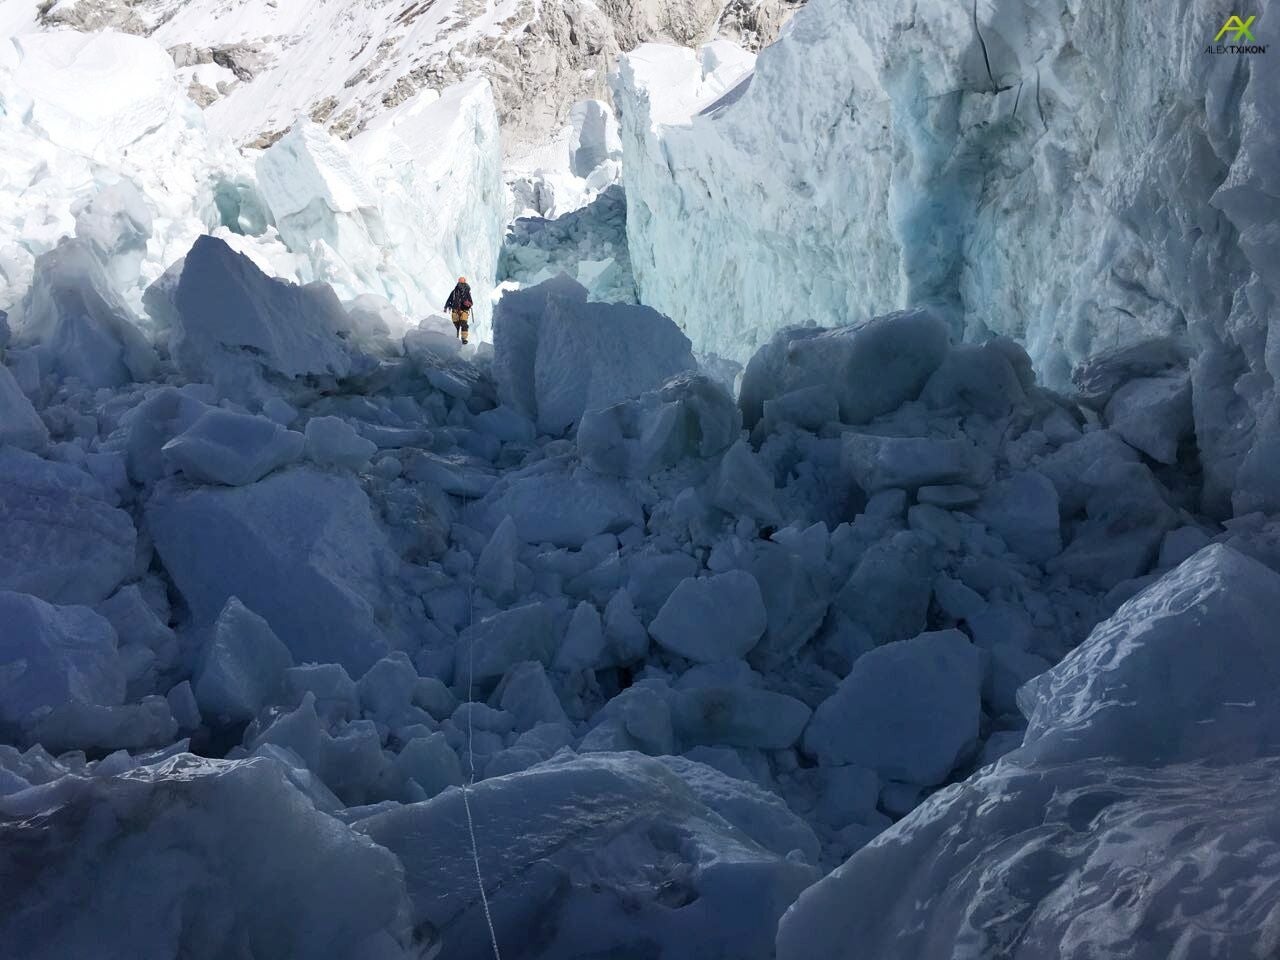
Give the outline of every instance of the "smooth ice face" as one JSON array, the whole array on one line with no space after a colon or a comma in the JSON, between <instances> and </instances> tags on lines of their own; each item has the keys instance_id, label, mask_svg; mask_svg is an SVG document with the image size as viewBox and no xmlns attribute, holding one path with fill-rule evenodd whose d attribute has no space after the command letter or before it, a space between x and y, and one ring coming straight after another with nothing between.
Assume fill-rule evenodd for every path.
<instances>
[{"instance_id":1,"label":"smooth ice face","mask_svg":"<svg viewBox=\"0 0 1280 960\"><path fill-rule=\"evenodd\" d=\"M1098 354L1156 338L1171 338L1196 359L1190 364L1196 435L1208 476L1207 507L1227 511L1237 469L1248 455L1259 464L1234 491L1238 509L1269 509L1279 503L1271 447L1259 441L1253 425L1273 422L1271 379L1263 342L1274 319L1280 278L1271 200L1277 193L1277 150L1277 75L1265 58L1206 54L1222 16L1201 4L1175 25L1161 10L1070 2L1062 13L1033 3L967 5L815 0L794 18L780 40L762 52L750 78L717 103L698 93L706 79L691 51L646 46L623 58L613 87L622 122L630 252L642 301L685 324L696 349L744 361L774 331L789 323L843 324L907 305L933 304L969 339L1003 333L1025 344L1044 383L1064 388L1074 366ZM1170 50L1170 56L1116 68L1116 47ZM1169 456L1169 441L1153 437L1148 444L1158 457ZM1160 431L1177 442L1176 420ZM1242 396L1251 416L1233 413Z\"/></svg>"}]
</instances>

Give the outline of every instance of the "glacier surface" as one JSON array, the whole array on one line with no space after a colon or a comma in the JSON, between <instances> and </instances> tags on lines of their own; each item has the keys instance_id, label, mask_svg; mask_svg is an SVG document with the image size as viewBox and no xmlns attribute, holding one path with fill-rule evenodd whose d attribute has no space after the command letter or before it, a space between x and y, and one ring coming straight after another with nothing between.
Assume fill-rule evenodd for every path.
<instances>
[{"instance_id":1,"label":"glacier surface","mask_svg":"<svg viewBox=\"0 0 1280 960\"><path fill-rule=\"evenodd\" d=\"M1219 515L1275 508L1270 431L1276 403L1268 337L1275 320L1276 73L1270 57L1208 53L1222 17L1214 6L1195 2L1173 16L1161 8L1070 3L1059 13L1034 4L914 5L818 0L807 7L728 95L708 83L711 51L647 46L623 58L613 90L622 122L630 251L641 299L685 325L696 349L743 362L776 330L789 324L841 325L904 306L932 305L946 314L954 333L976 341L997 333L1024 343L1044 382L1061 390L1098 363L1124 369L1124 379L1189 370L1196 446L1206 478L1203 506Z\"/></svg>"}]
</instances>

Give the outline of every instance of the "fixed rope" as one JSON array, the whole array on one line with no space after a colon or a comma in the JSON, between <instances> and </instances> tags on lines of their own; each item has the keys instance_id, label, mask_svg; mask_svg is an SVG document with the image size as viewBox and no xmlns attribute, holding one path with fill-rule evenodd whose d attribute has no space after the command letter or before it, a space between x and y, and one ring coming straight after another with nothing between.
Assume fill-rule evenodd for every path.
<instances>
[{"instance_id":1,"label":"fixed rope","mask_svg":"<svg viewBox=\"0 0 1280 960\"><path fill-rule=\"evenodd\" d=\"M467 731L468 777L463 786L463 797L475 874L495 960L502 960L485 887L479 856L473 816L470 803L470 793L475 781L473 740L474 690L474 636L468 644L468 692ZM474 571L469 588L469 627L474 626Z\"/></svg>"}]
</instances>

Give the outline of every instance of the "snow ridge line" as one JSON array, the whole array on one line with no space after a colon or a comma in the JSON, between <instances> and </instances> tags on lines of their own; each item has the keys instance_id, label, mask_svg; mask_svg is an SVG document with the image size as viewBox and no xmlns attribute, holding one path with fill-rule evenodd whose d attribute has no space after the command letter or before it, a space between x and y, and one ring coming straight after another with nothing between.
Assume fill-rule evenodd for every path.
<instances>
[{"instance_id":1,"label":"snow ridge line","mask_svg":"<svg viewBox=\"0 0 1280 960\"><path fill-rule=\"evenodd\" d=\"M468 699L467 726L468 778L462 788L464 807L466 815L475 874L495 960L502 960L486 892L480 863L473 816L469 800L474 781L473 721L474 707L474 638L468 645ZM469 587L469 627L474 625L474 572Z\"/></svg>"}]
</instances>

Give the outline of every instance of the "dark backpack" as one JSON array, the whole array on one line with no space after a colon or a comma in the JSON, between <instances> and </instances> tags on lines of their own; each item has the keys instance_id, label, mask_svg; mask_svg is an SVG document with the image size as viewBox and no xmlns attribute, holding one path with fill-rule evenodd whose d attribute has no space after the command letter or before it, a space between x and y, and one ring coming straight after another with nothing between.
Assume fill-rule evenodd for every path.
<instances>
[{"instance_id":1,"label":"dark backpack","mask_svg":"<svg viewBox=\"0 0 1280 960\"><path fill-rule=\"evenodd\" d=\"M457 290L458 297L457 302L460 309L467 310L471 309L472 305L472 301L470 288L468 284L459 284Z\"/></svg>"}]
</instances>

